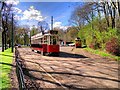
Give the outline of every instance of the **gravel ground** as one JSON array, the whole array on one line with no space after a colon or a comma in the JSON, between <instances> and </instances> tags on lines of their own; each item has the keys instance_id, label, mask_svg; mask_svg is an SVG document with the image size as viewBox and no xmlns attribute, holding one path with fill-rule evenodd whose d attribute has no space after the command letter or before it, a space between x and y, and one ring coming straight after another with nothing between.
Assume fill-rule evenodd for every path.
<instances>
[{"instance_id":1,"label":"gravel ground","mask_svg":"<svg viewBox=\"0 0 120 90\"><path fill-rule=\"evenodd\" d=\"M32 52L30 48L18 48L21 58L25 67L25 71L23 71L28 73L25 73L26 77L30 78L29 79L29 80L34 81L37 85L37 87L44 88L60 88L66 89L90 88L118 88L118 83L120 83L120 80L118 80L118 62L116 61L104 58L101 57L97 55L91 54L87 52L82 49L73 49L73 47L61 47L61 52L59 57L47 56L42 56L38 53Z\"/></svg>"}]
</instances>

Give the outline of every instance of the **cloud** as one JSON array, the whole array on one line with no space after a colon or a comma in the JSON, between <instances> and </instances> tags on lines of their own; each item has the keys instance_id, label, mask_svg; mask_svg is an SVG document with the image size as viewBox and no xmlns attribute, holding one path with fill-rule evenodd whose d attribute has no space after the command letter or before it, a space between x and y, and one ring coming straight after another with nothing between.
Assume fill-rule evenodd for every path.
<instances>
[{"instance_id":1,"label":"cloud","mask_svg":"<svg viewBox=\"0 0 120 90\"><path fill-rule=\"evenodd\" d=\"M63 27L62 22L55 22L53 25L54 28L57 28L55 27L65 30L70 26L64 26Z\"/></svg>"},{"instance_id":2,"label":"cloud","mask_svg":"<svg viewBox=\"0 0 120 90\"><path fill-rule=\"evenodd\" d=\"M21 18L20 13L22 16L22 10L16 7L12 7L11 10L14 12L12 13L16 13L14 15L14 19L17 20L21 20Z\"/></svg>"},{"instance_id":3,"label":"cloud","mask_svg":"<svg viewBox=\"0 0 120 90\"><path fill-rule=\"evenodd\" d=\"M8 4L17 5L19 2L19 0L6 0L5 2Z\"/></svg>"},{"instance_id":4,"label":"cloud","mask_svg":"<svg viewBox=\"0 0 120 90\"><path fill-rule=\"evenodd\" d=\"M39 21L43 21L45 19L41 14L41 12L35 9L34 6L30 6L30 8L29 9L24 11L23 14L23 18L22 16L21 20L32 20L33 19Z\"/></svg>"},{"instance_id":5,"label":"cloud","mask_svg":"<svg viewBox=\"0 0 120 90\"><path fill-rule=\"evenodd\" d=\"M52 25L55 27L60 27L62 23L63 22L56 22Z\"/></svg>"},{"instance_id":6,"label":"cloud","mask_svg":"<svg viewBox=\"0 0 120 90\"><path fill-rule=\"evenodd\" d=\"M20 14L22 13L22 10L16 7L12 7L12 11L15 13Z\"/></svg>"},{"instance_id":7,"label":"cloud","mask_svg":"<svg viewBox=\"0 0 120 90\"><path fill-rule=\"evenodd\" d=\"M21 20L21 17L17 15L15 15L14 18L16 20Z\"/></svg>"}]
</instances>

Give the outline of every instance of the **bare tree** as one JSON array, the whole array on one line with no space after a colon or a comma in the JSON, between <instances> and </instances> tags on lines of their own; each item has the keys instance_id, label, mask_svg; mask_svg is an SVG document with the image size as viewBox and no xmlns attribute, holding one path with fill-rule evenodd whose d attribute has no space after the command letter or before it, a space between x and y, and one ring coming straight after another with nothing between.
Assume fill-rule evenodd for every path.
<instances>
[{"instance_id":1,"label":"bare tree","mask_svg":"<svg viewBox=\"0 0 120 90\"><path fill-rule=\"evenodd\" d=\"M71 17L69 21L72 25L78 27L75 29L80 30L80 28L84 25L85 19L81 18L77 13L77 10L76 10L72 13Z\"/></svg>"},{"instance_id":2,"label":"bare tree","mask_svg":"<svg viewBox=\"0 0 120 90\"><path fill-rule=\"evenodd\" d=\"M114 2L111 2L109 5L107 2L109 13L111 17L112 24L112 28L115 28L115 22L116 10L114 4ZM113 4L113 5L112 6L112 4Z\"/></svg>"},{"instance_id":3,"label":"bare tree","mask_svg":"<svg viewBox=\"0 0 120 90\"><path fill-rule=\"evenodd\" d=\"M111 22L112 24L111 23L112 28L115 28L116 22L116 15L119 15L120 18L120 4L119 0L117 1L119 2L113 2L112 0L109 2L104 2L102 3L103 7L104 14L107 22L108 27L110 27L110 20L111 18Z\"/></svg>"},{"instance_id":4,"label":"bare tree","mask_svg":"<svg viewBox=\"0 0 120 90\"><path fill-rule=\"evenodd\" d=\"M107 24L108 28L110 25L109 17L108 6L107 2L103 2L102 4L103 6L103 10Z\"/></svg>"},{"instance_id":5,"label":"bare tree","mask_svg":"<svg viewBox=\"0 0 120 90\"><path fill-rule=\"evenodd\" d=\"M49 29L49 26L47 22L45 21L39 21L38 24L38 28L40 31L40 32L44 33L45 31L45 30Z\"/></svg>"},{"instance_id":6,"label":"bare tree","mask_svg":"<svg viewBox=\"0 0 120 90\"><path fill-rule=\"evenodd\" d=\"M85 3L83 6L79 6L76 8L75 9L71 16L70 21L73 25L74 23L74 26L77 26L80 31L80 29L81 27L85 25L85 23L91 23L92 22L95 15L94 12L94 7L96 6L93 6L97 4L90 2L89 3ZM92 28L93 30L93 26L92 24Z\"/></svg>"}]
</instances>

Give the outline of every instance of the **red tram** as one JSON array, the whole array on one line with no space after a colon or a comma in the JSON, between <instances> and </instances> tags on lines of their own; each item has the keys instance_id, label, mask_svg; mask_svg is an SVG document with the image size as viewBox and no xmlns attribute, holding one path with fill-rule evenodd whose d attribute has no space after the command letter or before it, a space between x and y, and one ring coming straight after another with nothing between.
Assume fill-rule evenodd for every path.
<instances>
[{"instance_id":1,"label":"red tram","mask_svg":"<svg viewBox=\"0 0 120 90\"><path fill-rule=\"evenodd\" d=\"M50 54L59 55L59 48L58 35L58 31L52 30L48 31L50 32L44 34L40 33L35 35L31 37L31 47L32 51L42 52L40 53L43 55L49 55Z\"/></svg>"},{"instance_id":2,"label":"red tram","mask_svg":"<svg viewBox=\"0 0 120 90\"><path fill-rule=\"evenodd\" d=\"M78 36L75 40L75 47L77 48L81 48L82 44L81 45L81 40Z\"/></svg>"}]
</instances>

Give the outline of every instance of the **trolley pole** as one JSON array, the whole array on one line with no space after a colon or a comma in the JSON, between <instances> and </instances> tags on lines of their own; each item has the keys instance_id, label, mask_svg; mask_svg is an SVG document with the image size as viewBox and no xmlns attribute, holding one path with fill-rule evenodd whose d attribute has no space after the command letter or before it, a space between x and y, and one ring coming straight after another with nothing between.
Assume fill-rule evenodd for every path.
<instances>
[{"instance_id":1,"label":"trolley pole","mask_svg":"<svg viewBox=\"0 0 120 90\"><path fill-rule=\"evenodd\" d=\"M53 30L53 16L51 16L51 30Z\"/></svg>"},{"instance_id":2,"label":"trolley pole","mask_svg":"<svg viewBox=\"0 0 120 90\"><path fill-rule=\"evenodd\" d=\"M12 26L11 39L11 45L12 47L11 52L15 51L14 50L14 33L13 28L14 30L13 19L13 12L12 15Z\"/></svg>"}]
</instances>

